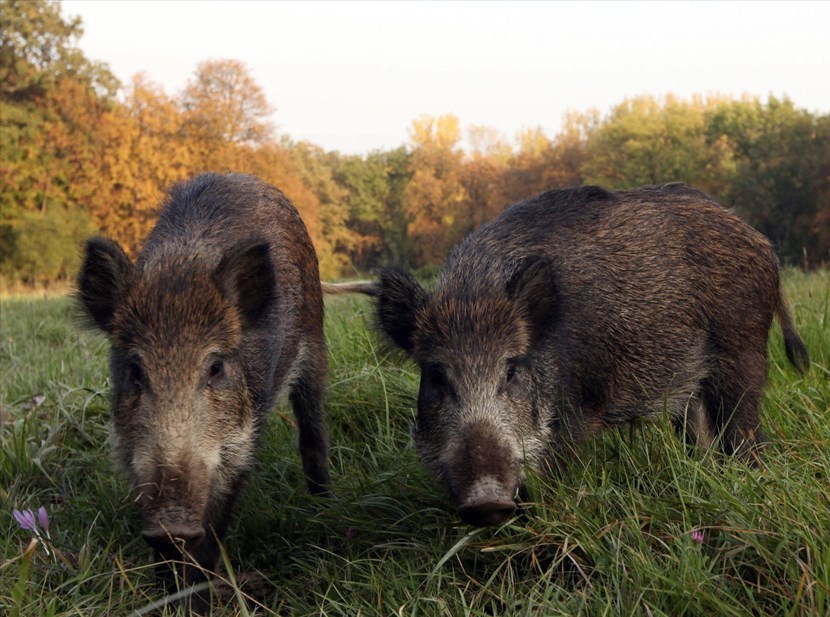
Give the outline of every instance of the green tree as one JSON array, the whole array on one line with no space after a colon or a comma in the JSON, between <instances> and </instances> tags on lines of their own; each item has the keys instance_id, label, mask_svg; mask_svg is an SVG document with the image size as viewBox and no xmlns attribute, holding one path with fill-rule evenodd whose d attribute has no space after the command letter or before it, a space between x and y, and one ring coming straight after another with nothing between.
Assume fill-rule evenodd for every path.
<instances>
[{"instance_id":1,"label":"green tree","mask_svg":"<svg viewBox=\"0 0 830 617\"><path fill-rule=\"evenodd\" d=\"M720 100L695 97L688 102L669 95L661 99L649 96L629 99L614 107L609 115L592 132L587 142L588 159L582 169L586 182L615 189L677 181L685 182L715 193L722 185L720 178L724 172L723 153L707 141L706 112Z\"/></svg>"},{"instance_id":2,"label":"green tree","mask_svg":"<svg viewBox=\"0 0 830 617\"><path fill-rule=\"evenodd\" d=\"M409 178L409 153L402 147L388 152L377 152L364 156L339 156L334 158L334 179L344 189L349 215L347 226L354 233L355 243L349 256L354 267L364 271L378 266L388 261L403 263L409 262L410 247L407 236L408 220L403 209L403 194Z\"/></svg>"},{"instance_id":3,"label":"green tree","mask_svg":"<svg viewBox=\"0 0 830 617\"><path fill-rule=\"evenodd\" d=\"M65 19L61 14L61 4L56 1L5 0L0 15L0 91L5 102L11 101L30 100L43 95L56 84L57 80L70 77L95 88L99 95L113 96L118 86L117 81L109 71L106 64L89 61L76 46L83 32L80 17Z\"/></svg>"},{"instance_id":4,"label":"green tree","mask_svg":"<svg viewBox=\"0 0 830 617\"><path fill-rule=\"evenodd\" d=\"M282 144L288 147L298 175L317 197L320 204L321 239L317 247L321 271L325 277L335 277L353 268L348 256L355 250L359 240L347 224L349 216L345 190L334 180L332 158L337 155L328 153L318 146L305 142L294 143L286 139Z\"/></svg>"},{"instance_id":5,"label":"green tree","mask_svg":"<svg viewBox=\"0 0 830 617\"><path fill-rule=\"evenodd\" d=\"M79 207L59 209L48 213L36 212L24 212L14 227L6 229L7 237L0 239L0 273L5 279L19 281L30 285L47 283L59 280L66 280L73 276L79 266L82 240L95 232L95 228L87 212Z\"/></svg>"},{"instance_id":6,"label":"green tree","mask_svg":"<svg viewBox=\"0 0 830 617\"><path fill-rule=\"evenodd\" d=\"M790 99L770 97L765 104L756 98L722 104L708 114L708 140L710 144L721 144L733 162L723 199L742 213L749 222L770 238L781 256L789 262L810 264L827 258L825 245L821 246L823 210L827 208L827 180L830 161L830 134L827 117L820 118L804 110L798 110Z\"/></svg>"}]
</instances>

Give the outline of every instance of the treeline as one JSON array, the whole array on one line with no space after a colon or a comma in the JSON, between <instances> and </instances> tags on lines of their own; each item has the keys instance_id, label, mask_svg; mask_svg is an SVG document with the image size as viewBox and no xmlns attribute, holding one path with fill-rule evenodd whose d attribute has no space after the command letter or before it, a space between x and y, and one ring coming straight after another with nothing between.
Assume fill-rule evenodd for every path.
<instances>
[{"instance_id":1,"label":"treeline","mask_svg":"<svg viewBox=\"0 0 830 617\"><path fill-rule=\"evenodd\" d=\"M340 154L278 135L269 120L272 108L242 63L232 60L204 61L178 94L169 94L143 74L121 86L104 65L90 61L76 47L83 30L80 21L64 19L58 2L34 3L6 0L0 18L0 84L2 99L0 155L0 274L9 281L39 283L69 278L77 266L79 242L84 236L99 232L116 239L134 254L152 225L159 199L169 184L206 170L253 173L280 187L299 208L319 252L323 277L350 275L391 261L426 268L439 262L460 238L498 214L508 204L548 188L591 183L613 188L672 181L688 182L718 197L771 239L783 260L810 268L830 260L830 116L799 109L788 99L697 97L690 99L641 97L625 100L604 115L594 111L568 114L558 135L548 136L539 128L524 129L512 142L488 126L462 127L455 116L419 117L410 126L410 144L361 156Z\"/></svg>"}]
</instances>

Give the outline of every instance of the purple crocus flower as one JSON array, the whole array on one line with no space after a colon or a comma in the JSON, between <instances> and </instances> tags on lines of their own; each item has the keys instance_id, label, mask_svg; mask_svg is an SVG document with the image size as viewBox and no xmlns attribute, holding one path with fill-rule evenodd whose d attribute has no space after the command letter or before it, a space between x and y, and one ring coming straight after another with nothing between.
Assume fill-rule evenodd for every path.
<instances>
[{"instance_id":1,"label":"purple crocus flower","mask_svg":"<svg viewBox=\"0 0 830 617\"><path fill-rule=\"evenodd\" d=\"M37 515L37 519L40 526L44 532L48 533L50 521L49 518L48 513L45 507L41 506L38 510Z\"/></svg>"},{"instance_id":2,"label":"purple crocus flower","mask_svg":"<svg viewBox=\"0 0 830 617\"><path fill-rule=\"evenodd\" d=\"M34 514L30 508L22 511L13 508L13 515L16 520L22 529L31 531L37 533L37 525Z\"/></svg>"},{"instance_id":3,"label":"purple crocus flower","mask_svg":"<svg viewBox=\"0 0 830 617\"><path fill-rule=\"evenodd\" d=\"M693 530L691 533L691 538L693 542L700 544L704 542L705 537L703 532L699 530Z\"/></svg>"}]
</instances>

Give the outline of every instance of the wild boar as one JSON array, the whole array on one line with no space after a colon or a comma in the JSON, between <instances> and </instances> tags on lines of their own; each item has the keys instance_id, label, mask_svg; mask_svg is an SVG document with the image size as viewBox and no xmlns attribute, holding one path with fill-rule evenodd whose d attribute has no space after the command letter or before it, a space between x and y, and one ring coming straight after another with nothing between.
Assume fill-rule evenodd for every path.
<instances>
[{"instance_id":1,"label":"wild boar","mask_svg":"<svg viewBox=\"0 0 830 617\"><path fill-rule=\"evenodd\" d=\"M591 186L546 192L516 204L458 244L445 261L432 291L426 291L412 275L396 267L384 268L372 289L354 289L375 295L379 325L391 340L418 363L421 373L414 441L422 460L446 486L463 520L476 525L500 524L514 512L525 465L554 471L584 440L601 429L667 411L680 432L704 447L718 442L723 451L751 459L765 438L758 418L765 377L768 332L774 315L780 319L789 360L802 372L809 364L806 348L797 333L779 284L779 264L769 241L702 192L678 183L613 192Z\"/></svg>"},{"instance_id":2,"label":"wild boar","mask_svg":"<svg viewBox=\"0 0 830 617\"><path fill-rule=\"evenodd\" d=\"M133 265L117 243L100 237L89 239L77 283L79 301L93 324L109 337L112 402L111 440L117 457L133 478L142 520L142 536L153 548L157 558L190 560L210 571L218 563L218 543L226 532L232 507L251 464L268 413L281 393L287 390L299 429L299 449L310 492L325 493L329 482L327 438L323 418L323 394L328 373L323 326L323 307L316 254L298 211L278 189L248 175L205 174L171 188L156 224ZM199 568L189 567L186 580L199 580Z\"/></svg>"}]
</instances>

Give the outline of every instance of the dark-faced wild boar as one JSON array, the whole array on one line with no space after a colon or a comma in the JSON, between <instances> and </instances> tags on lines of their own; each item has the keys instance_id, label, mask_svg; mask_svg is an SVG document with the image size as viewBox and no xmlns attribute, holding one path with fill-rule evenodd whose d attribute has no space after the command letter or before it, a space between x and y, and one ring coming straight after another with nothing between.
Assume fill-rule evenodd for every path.
<instances>
[{"instance_id":1,"label":"dark-faced wild boar","mask_svg":"<svg viewBox=\"0 0 830 617\"><path fill-rule=\"evenodd\" d=\"M310 492L324 493L329 480L327 446L321 403L328 369L323 331L323 309L316 254L299 213L279 190L251 176L206 174L172 188L155 225L134 265L115 242L101 238L89 239L78 283L79 299L94 324L106 333L111 343L112 437L115 453L133 477L142 519L142 536L155 549L156 557L192 560L209 571L217 565L218 541L224 535L233 503L252 460L268 412L281 392L288 391L299 429L299 449ZM186 579L199 580L198 568L190 567Z\"/></svg>"},{"instance_id":2,"label":"dark-faced wild boar","mask_svg":"<svg viewBox=\"0 0 830 617\"><path fill-rule=\"evenodd\" d=\"M461 242L450 254L432 291L425 291L412 276L395 267L382 270L374 290L381 329L419 364L421 375L414 440L422 460L447 486L463 520L478 525L497 524L513 514L525 464L544 470L557 468L583 440L605 427L667 411L681 433L706 447L717 440L724 451L753 459L756 445L765 439L759 423L759 406L765 381L767 337L774 314L782 325L788 358L802 371L809 365L806 349L796 332L779 284L778 262L769 241L703 193L681 184L674 184L611 192L594 186L552 191L516 204Z\"/></svg>"}]
</instances>

